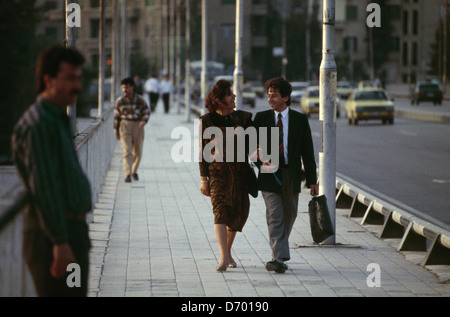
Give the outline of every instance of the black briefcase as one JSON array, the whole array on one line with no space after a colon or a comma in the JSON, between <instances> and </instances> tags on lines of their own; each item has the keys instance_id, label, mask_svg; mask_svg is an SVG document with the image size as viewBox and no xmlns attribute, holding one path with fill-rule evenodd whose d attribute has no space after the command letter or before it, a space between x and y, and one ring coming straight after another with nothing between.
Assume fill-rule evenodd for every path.
<instances>
[{"instance_id":1,"label":"black briefcase","mask_svg":"<svg viewBox=\"0 0 450 317\"><path fill-rule=\"evenodd\" d=\"M312 237L314 242L319 243L323 242L327 237L334 235L334 231L329 212L327 205L326 198L324 195L313 197L309 203L309 212L311 231Z\"/></svg>"}]
</instances>

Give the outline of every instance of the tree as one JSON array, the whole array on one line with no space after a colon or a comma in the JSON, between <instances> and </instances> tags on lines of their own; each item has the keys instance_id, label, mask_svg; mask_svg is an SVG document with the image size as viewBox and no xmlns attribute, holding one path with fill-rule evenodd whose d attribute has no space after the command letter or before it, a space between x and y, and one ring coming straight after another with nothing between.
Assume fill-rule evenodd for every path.
<instances>
[{"instance_id":1,"label":"tree","mask_svg":"<svg viewBox=\"0 0 450 317\"><path fill-rule=\"evenodd\" d=\"M0 41L2 45L0 52L0 67L3 76L0 77L0 93L2 97L0 100L0 164L11 164L10 146L10 140L12 131L15 123L23 112L33 101L36 95L34 85L34 68L37 55L43 48L55 41L45 36L36 36L35 32L37 24L39 20L40 12L35 7L36 0L2 0L0 3Z\"/></svg>"}]
</instances>

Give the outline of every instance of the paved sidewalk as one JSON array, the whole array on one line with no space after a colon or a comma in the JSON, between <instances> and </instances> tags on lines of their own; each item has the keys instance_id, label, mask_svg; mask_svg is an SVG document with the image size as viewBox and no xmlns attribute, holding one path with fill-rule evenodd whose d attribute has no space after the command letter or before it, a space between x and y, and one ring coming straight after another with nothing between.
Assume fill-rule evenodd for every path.
<instances>
[{"instance_id":1,"label":"paved sidewalk","mask_svg":"<svg viewBox=\"0 0 450 317\"><path fill-rule=\"evenodd\" d=\"M337 228L336 246L317 246L312 243L307 207L310 197L306 189L301 193L298 217L291 235L291 259L288 263L289 269L285 274L268 273L265 268L265 263L272 258L268 240L264 201L260 195L257 199L251 198L250 216L242 233L237 233L233 256L239 266L221 273L215 271L219 256L214 230L210 199L199 192L200 181L198 163L175 163L171 156L172 146L180 143L179 139L170 139L174 127L185 127L191 134L191 138L185 140L186 146L194 152L194 132L197 128L193 122L186 123L183 112L177 115L174 109L167 115L162 113L162 106L158 105L147 126L143 158L139 172L140 181L125 184L122 166L122 149L119 141L116 149L103 191L94 210L90 231L92 241L89 296L94 297L256 297L330 297L342 296L373 297L450 296L450 284L442 283L439 278L425 268L411 262L389 245L347 217L348 210L337 210L336 224ZM369 287L368 282L378 282L373 277L374 270L367 267L373 263L380 266L380 287Z\"/></svg>"}]
</instances>

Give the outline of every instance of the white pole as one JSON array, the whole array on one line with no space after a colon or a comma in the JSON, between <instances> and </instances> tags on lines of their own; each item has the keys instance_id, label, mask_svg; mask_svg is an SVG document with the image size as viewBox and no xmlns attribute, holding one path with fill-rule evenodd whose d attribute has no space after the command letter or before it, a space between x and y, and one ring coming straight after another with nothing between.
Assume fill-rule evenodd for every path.
<instances>
[{"instance_id":1,"label":"white pole","mask_svg":"<svg viewBox=\"0 0 450 317\"><path fill-rule=\"evenodd\" d=\"M190 122L191 111L190 106L191 106L190 101L191 103L190 96L190 79L191 75L190 70L190 61L191 43L190 35L191 37L190 17L191 13L190 12L190 0L185 0L185 7L186 5L185 12L186 17L185 20L186 25L185 28L186 51L185 72L185 117L187 122Z\"/></svg>"},{"instance_id":2,"label":"white pole","mask_svg":"<svg viewBox=\"0 0 450 317\"><path fill-rule=\"evenodd\" d=\"M103 107L104 101L104 82L105 74L104 67L105 63L104 44L105 41L104 36L104 25L105 21L104 12L105 5L103 0L100 0L100 5L99 38L99 62L98 87L98 118L102 118Z\"/></svg>"},{"instance_id":3,"label":"white pole","mask_svg":"<svg viewBox=\"0 0 450 317\"><path fill-rule=\"evenodd\" d=\"M66 0L65 3L65 41L66 45L64 45L68 48L71 47L75 47L75 34L74 27L70 27L69 24L68 18L69 14L68 9L69 4L73 3L74 2L70 0ZM66 111L68 116L70 120L71 128L72 135L75 136L79 133L77 131L76 108L76 101L72 104L67 106L67 110Z\"/></svg>"},{"instance_id":4,"label":"white pole","mask_svg":"<svg viewBox=\"0 0 450 317\"><path fill-rule=\"evenodd\" d=\"M176 111L179 115L180 111L180 101L181 96L180 92L181 70L181 0L177 0L176 3L176 53L177 51L176 58L176 81L175 85L176 89L177 100L176 105Z\"/></svg>"},{"instance_id":5,"label":"white pole","mask_svg":"<svg viewBox=\"0 0 450 317\"><path fill-rule=\"evenodd\" d=\"M335 106L336 98L336 86L337 74L336 65L334 57L334 38L335 16L335 0L323 0L323 37L322 60L320 68L320 97L319 102L320 110L320 120L323 121L322 130L322 151L319 155L319 195L325 195L333 227L336 231L336 217L335 213L336 205L335 199L336 195L336 110ZM324 241L323 244L335 244L335 234Z\"/></svg>"},{"instance_id":6,"label":"white pole","mask_svg":"<svg viewBox=\"0 0 450 317\"><path fill-rule=\"evenodd\" d=\"M202 56L202 60L201 83L201 94L202 110L204 107L204 103L207 93L207 77L208 73L207 69L207 65L208 53L207 55L208 36L207 27L208 29L207 20L208 22L207 11L207 0L202 0Z\"/></svg>"},{"instance_id":7,"label":"white pole","mask_svg":"<svg viewBox=\"0 0 450 317\"><path fill-rule=\"evenodd\" d=\"M243 34L242 30L243 26L243 0L236 0L236 25L235 30L236 28L235 39L235 58L234 81L234 85L233 89L236 96L236 110L239 110L242 105L243 72L242 67L242 42Z\"/></svg>"}]
</instances>

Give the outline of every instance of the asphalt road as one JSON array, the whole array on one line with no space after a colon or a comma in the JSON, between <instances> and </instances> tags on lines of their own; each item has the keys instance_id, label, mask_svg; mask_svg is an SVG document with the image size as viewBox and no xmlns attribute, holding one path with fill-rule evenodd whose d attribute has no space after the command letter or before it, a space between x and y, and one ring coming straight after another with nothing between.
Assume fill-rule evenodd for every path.
<instances>
[{"instance_id":1,"label":"asphalt road","mask_svg":"<svg viewBox=\"0 0 450 317\"><path fill-rule=\"evenodd\" d=\"M336 166L337 176L357 186L363 186L366 191L376 197L437 225L450 228L450 125L445 124L412 120L396 117L393 125L384 125L379 121L360 122L357 126L348 125L343 110L341 117L336 121L337 141ZM316 161L318 161L318 153L322 151L322 122L318 120L318 116L310 116L310 122L316 154ZM251 111L260 111L268 108L266 100L261 99ZM409 102L405 100L395 100L396 104ZM291 108L300 111L299 107L295 105Z\"/></svg>"}]
</instances>

